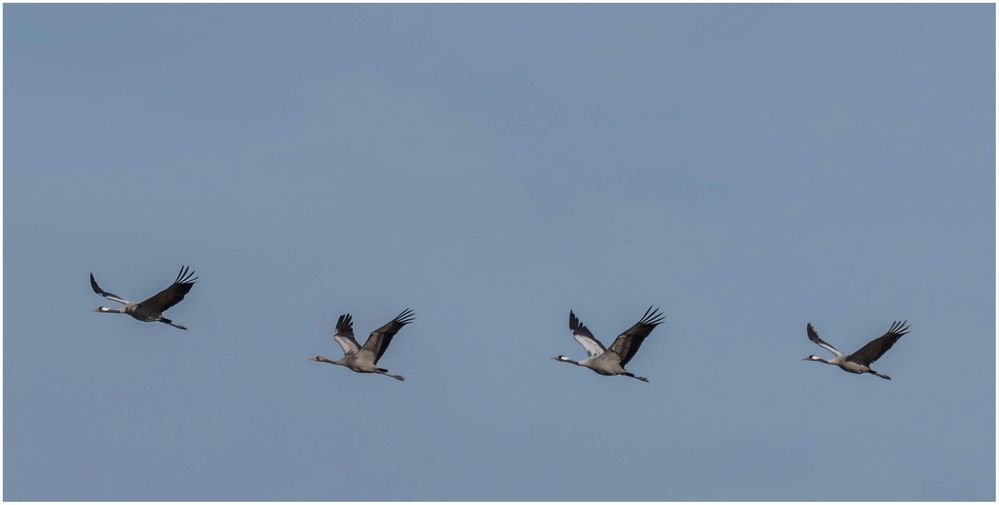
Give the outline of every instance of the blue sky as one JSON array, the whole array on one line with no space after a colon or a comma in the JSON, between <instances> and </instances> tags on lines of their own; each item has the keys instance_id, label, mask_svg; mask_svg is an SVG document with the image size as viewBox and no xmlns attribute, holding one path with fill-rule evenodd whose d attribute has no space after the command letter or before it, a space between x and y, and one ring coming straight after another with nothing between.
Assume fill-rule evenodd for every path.
<instances>
[{"instance_id":1,"label":"blue sky","mask_svg":"<svg viewBox=\"0 0 999 505\"><path fill-rule=\"evenodd\" d=\"M995 500L995 33L993 5L376 5L21 5L4 5L4 498L10 500L705 500ZM553 354L584 355L567 330L570 307L608 345L653 303L667 315L628 367L652 382L601 376L547 359ZM338 314L351 311L360 338L406 307L418 318L398 335L381 364L409 379L404 383L306 361L312 354L338 355L330 335ZM90 312L104 301L89 291L88 272L122 297L142 298L169 284L182 263L194 266L202 280L168 315L191 331ZM805 338L809 320L834 346L851 351L885 331L894 319L909 319L913 330L877 364L891 382L800 360L821 350Z\"/></svg>"}]
</instances>

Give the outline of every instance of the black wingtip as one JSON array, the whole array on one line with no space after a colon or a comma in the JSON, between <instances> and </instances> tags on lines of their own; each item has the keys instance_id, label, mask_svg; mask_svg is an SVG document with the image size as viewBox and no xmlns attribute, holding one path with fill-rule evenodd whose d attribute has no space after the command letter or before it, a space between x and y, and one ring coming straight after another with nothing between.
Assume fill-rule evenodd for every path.
<instances>
[{"instance_id":1,"label":"black wingtip","mask_svg":"<svg viewBox=\"0 0 999 505\"><path fill-rule=\"evenodd\" d=\"M174 284L193 284L199 279L195 275L194 271L190 269L190 267L186 265L182 265L180 271L175 279Z\"/></svg>"},{"instance_id":2,"label":"black wingtip","mask_svg":"<svg viewBox=\"0 0 999 505\"><path fill-rule=\"evenodd\" d=\"M96 294L102 294L103 292L97 283L93 273L91 271L90 276L90 281L92 289Z\"/></svg>"},{"instance_id":3,"label":"black wingtip","mask_svg":"<svg viewBox=\"0 0 999 505\"><path fill-rule=\"evenodd\" d=\"M817 332L811 322L806 323L806 333L811 341L815 342L818 337Z\"/></svg>"},{"instance_id":4,"label":"black wingtip","mask_svg":"<svg viewBox=\"0 0 999 505\"><path fill-rule=\"evenodd\" d=\"M415 321L414 312L409 308L405 308L394 320L395 322L404 325L409 324Z\"/></svg>"},{"instance_id":5,"label":"black wingtip","mask_svg":"<svg viewBox=\"0 0 999 505\"><path fill-rule=\"evenodd\" d=\"M653 306L650 306L643 317L638 323L652 326L656 326L662 323L665 319L664 314L656 307L653 311Z\"/></svg>"},{"instance_id":6,"label":"black wingtip","mask_svg":"<svg viewBox=\"0 0 999 505\"><path fill-rule=\"evenodd\" d=\"M336 324L336 328L338 331L347 330L352 330L352 317L350 313L345 313L340 315Z\"/></svg>"},{"instance_id":7,"label":"black wingtip","mask_svg":"<svg viewBox=\"0 0 999 505\"><path fill-rule=\"evenodd\" d=\"M909 332L909 326L906 320L897 321L897 320L893 322L889 332L898 334L899 336L903 336Z\"/></svg>"}]
</instances>

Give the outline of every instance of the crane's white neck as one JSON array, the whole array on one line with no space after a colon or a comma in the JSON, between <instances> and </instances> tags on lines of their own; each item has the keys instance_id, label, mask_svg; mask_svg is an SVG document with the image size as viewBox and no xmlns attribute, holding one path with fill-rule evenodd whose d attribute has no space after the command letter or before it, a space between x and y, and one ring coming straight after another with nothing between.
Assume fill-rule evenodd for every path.
<instances>
[{"instance_id":1,"label":"crane's white neck","mask_svg":"<svg viewBox=\"0 0 999 505\"><path fill-rule=\"evenodd\" d=\"M337 365L345 366L345 363L343 359L337 360L331 360L324 356L316 356L310 359L311 361L322 362L330 364Z\"/></svg>"},{"instance_id":2,"label":"crane's white neck","mask_svg":"<svg viewBox=\"0 0 999 505\"><path fill-rule=\"evenodd\" d=\"M811 355L807 357L804 360L821 362L827 364L835 364L822 357L817 355Z\"/></svg>"},{"instance_id":3,"label":"crane's white neck","mask_svg":"<svg viewBox=\"0 0 999 505\"><path fill-rule=\"evenodd\" d=\"M579 362L571 359L566 356L562 355L558 355L551 358L561 362L573 364L579 366L581 366Z\"/></svg>"}]
</instances>

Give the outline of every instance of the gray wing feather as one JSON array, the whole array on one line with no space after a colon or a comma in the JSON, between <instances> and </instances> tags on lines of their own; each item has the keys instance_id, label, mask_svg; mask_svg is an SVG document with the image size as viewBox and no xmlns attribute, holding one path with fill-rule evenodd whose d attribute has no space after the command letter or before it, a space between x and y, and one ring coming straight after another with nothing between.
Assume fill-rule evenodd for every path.
<instances>
[{"instance_id":1,"label":"gray wing feather","mask_svg":"<svg viewBox=\"0 0 999 505\"><path fill-rule=\"evenodd\" d=\"M572 311L570 311L569 324L573 337L586 351L589 357L602 355L605 351L605 348L586 326L582 324Z\"/></svg>"},{"instance_id":2,"label":"gray wing feather","mask_svg":"<svg viewBox=\"0 0 999 505\"><path fill-rule=\"evenodd\" d=\"M359 344L355 341L352 325L352 316L348 313L339 316L336 326L336 330L333 338L341 347L345 355L353 354L357 353L360 348Z\"/></svg>"},{"instance_id":3,"label":"gray wing feather","mask_svg":"<svg viewBox=\"0 0 999 505\"><path fill-rule=\"evenodd\" d=\"M868 366L872 363L876 361L886 352L903 336L909 332L909 327L906 321L895 321L887 332L880 337L870 342L849 356L848 360Z\"/></svg>"},{"instance_id":4,"label":"gray wing feather","mask_svg":"<svg viewBox=\"0 0 999 505\"><path fill-rule=\"evenodd\" d=\"M183 266L175 280L172 284L155 295L139 303L140 307L160 313L179 303L192 288L194 284L198 279L193 272L187 266Z\"/></svg>"},{"instance_id":5,"label":"gray wing feather","mask_svg":"<svg viewBox=\"0 0 999 505\"><path fill-rule=\"evenodd\" d=\"M806 329L809 339L814 343L824 348L832 353L837 356L841 356L844 354L838 350L830 344L821 339L815 330L811 323L808 323Z\"/></svg>"},{"instance_id":6,"label":"gray wing feather","mask_svg":"<svg viewBox=\"0 0 999 505\"><path fill-rule=\"evenodd\" d=\"M405 325L413 322L413 312L407 308L392 320L370 334L364 345L361 349L372 353L374 357L373 361L375 365L385 352L397 332Z\"/></svg>"},{"instance_id":7,"label":"gray wing feather","mask_svg":"<svg viewBox=\"0 0 999 505\"><path fill-rule=\"evenodd\" d=\"M656 327L664 321L664 316L658 310L650 306L641 320L616 338L610 349L621 357L620 363L623 368L634 356L638 351L641 345L648 336Z\"/></svg>"},{"instance_id":8,"label":"gray wing feather","mask_svg":"<svg viewBox=\"0 0 999 505\"><path fill-rule=\"evenodd\" d=\"M122 304L126 304L130 303L130 302L112 293L105 291L101 289L94 277L93 272L90 275L90 281L92 289L95 293L103 297L108 299Z\"/></svg>"}]
</instances>

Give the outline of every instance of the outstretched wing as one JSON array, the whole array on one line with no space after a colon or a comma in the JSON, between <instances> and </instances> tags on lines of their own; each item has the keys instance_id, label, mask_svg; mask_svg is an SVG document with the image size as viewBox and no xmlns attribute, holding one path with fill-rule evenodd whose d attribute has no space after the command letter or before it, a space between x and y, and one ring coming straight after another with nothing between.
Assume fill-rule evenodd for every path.
<instances>
[{"instance_id":1,"label":"outstretched wing","mask_svg":"<svg viewBox=\"0 0 999 505\"><path fill-rule=\"evenodd\" d=\"M620 363L623 368L634 356L638 351L645 338L653 331L655 327L664 321L664 317L659 311L650 306L641 320L617 337L609 349L618 354L621 358Z\"/></svg>"},{"instance_id":2,"label":"outstretched wing","mask_svg":"<svg viewBox=\"0 0 999 505\"><path fill-rule=\"evenodd\" d=\"M814 343L824 348L832 353L837 356L842 356L843 354L830 344L821 339L813 327L811 323L808 323L806 327L807 333L810 340Z\"/></svg>"},{"instance_id":3,"label":"outstretched wing","mask_svg":"<svg viewBox=\"0 0 999 505\"><path fill-rule=\"evenodd\" d=\"M375 365L385 352L397 332L404 326L413 321L413 312L407 308L392 320L370 334L361 350L370 351L374 356Z\"/></svg>"},{"instance_id":4,"label":"outstretched wing","mask_svg":"<svg viewBox=\"0 0 999 505\"><path fill-rule=\"evenodd\" d=\"M189 270L187 266L182 267L175 281L168 287L156 294L140 303L140 307L158 312L162 312L179 303L192 288L198 278L194 276L194 272Z\"/></svg>"},{"instance_id":5,"label":"outstretched wing","mask_svg":"<svg viewBox=\"0 0 999 505\"><path fill-rule=\"evenodd\" d=\"M90 280L91 286L94 292L99 295L110 300L123 304L128 304L128 301L116 295L101 289L95 279L95 278L92 272L90 275Z\"/></svg>"},{"instance_id":6,"label":"outstretched wing","mask_svg":"<svg viewBox=\"0 0 999 505\"><path fill-rule=\"evenodd\" d=\"M599 342L586 326L585 327L570 309L569 323L569 327L572 333L573 338L582 345L590 357L602 355L605 351L605 348L601 342Z\"/></svg>"},{"instance_id":7,"label":"outstretched wing","mask_svg":"<svg viewBox=\"0 0 999 505\"><path fill-rule=\"evenodd\" d=\"M333 338L341 347L345 355L357 353L360 347L354 337L352 325L352 316L348 313L339 316L336 326L336 330Z\"/></svg>"},{"instance_id":8,"label":"outstretched wing","mask_svg":"<svg viewBox=\"0 0 999 505\"><path fill-rule=\"evenodd\" d=\"M904 335L908 333L909 327L906 321L895 321L887 332L880 337L870 342L860 349L849 356L847 361L852 361L867 366L876 361L886 352Z\"/></svg>"}]
</instances>

